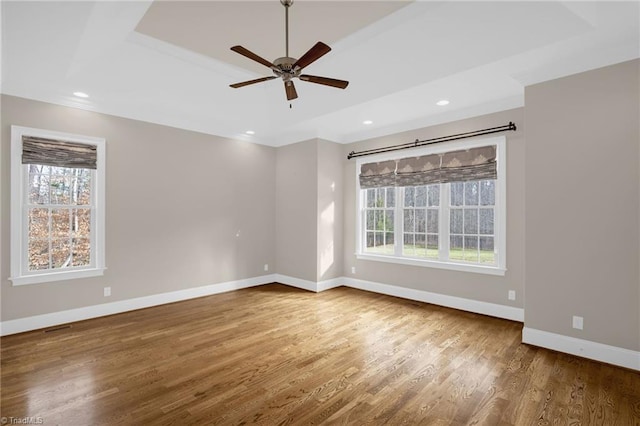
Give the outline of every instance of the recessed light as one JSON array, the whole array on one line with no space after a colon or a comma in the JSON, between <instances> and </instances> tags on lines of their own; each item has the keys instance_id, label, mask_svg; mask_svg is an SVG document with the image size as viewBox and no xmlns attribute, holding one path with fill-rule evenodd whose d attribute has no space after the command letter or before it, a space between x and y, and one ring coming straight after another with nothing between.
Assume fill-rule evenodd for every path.
<instances>
[{"instance_id":1,"label":"recessed light","mask_svg":"<svg viewBox=\"0 0 640 426\"><path fill-rule=\"evenodd\" d=\"M77 97L84 98L88 98L89 96L89 95L83 92L82 92L76 91L78 92L73 92L73 95Z\"/></svg>"},{"instance_id":2,"label":"recessed light","mask_svg":"<svg viewBox=\"0 0 640 426\"><path fill-rule=\"evenodd\" d=\"M363 121L364 126L365 125L369 125L373 124L373 121L371 120L367 120Z\"/></svg>"},{"instance_id":3,"label":"recessed light","mask_svg":"<svg viewBox=\"0 0 640 426\"><path fill-rule=\"evenodd\" d=\"M247 130L245 133L249 135L254 135L255 133L255 131L251 130Z\"/></svg>"},{"instance_id":4,"label":"recessed light","mask_svg":"<svg viewBox=\"0 0 640 426\"><path fill-rule=\"evenodd\" d=\"M449 100L444 99L439 101L435 104L439 106L444 106L449 104L450 103Z\"/></svg>"}]
</instances>

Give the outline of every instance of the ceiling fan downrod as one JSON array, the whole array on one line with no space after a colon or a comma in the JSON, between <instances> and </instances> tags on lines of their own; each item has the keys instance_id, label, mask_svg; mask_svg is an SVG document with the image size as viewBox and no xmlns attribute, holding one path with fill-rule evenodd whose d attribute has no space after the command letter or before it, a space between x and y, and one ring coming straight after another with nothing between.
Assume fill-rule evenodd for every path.
<instances>
[{"instance_id":1,"label":"ceiling fan downrod","mask_svg":"<svg viewBox=\"0 0 640 426\"><path fill-rule=\"evenodd\" d=\"M285 57L289 57L289 29L288 21L289 13L288 15L289 9L289 7L293 4L293 0L280 0L281 4L285 7L285 44L286 48Z\"/></svg>"}]
</instances>

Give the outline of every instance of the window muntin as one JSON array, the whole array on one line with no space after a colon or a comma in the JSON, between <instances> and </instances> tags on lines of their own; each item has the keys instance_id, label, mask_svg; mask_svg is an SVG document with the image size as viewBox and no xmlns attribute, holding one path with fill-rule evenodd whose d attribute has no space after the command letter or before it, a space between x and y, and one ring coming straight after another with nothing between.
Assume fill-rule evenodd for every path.
<instances>
[{"instance_id":1,"label":"window muntin","mask_svg":"<svg viewBox=\"0 0 640 426\"><path fill-rule=\"evenodd\" d=\"M104 237L105 205L105 139L16 126L12 126L11 179L11 280L14 285L29 284L103 275L105 267ZM88 146L95 152L93 168L72 167L38 164L31 159L23 165L23 141L38 138L59 141L77 147ZM79 160L79 155L72 160Z\"/></svg>"},{"instance_id":2,"label":"window muntin","mask_svg":"<svg viewBox=\"0 0 640 426\"><path fill-rule=\"evenodd\" d=\"M391 153L368 157L357 161L356 181L360 195L357 199L358 218L356 256L362 259L500 275L504 275L506 262L505 243L506 224L504 220L506 212L505 151L504 136L474 141L461 141L413 150L411 155L421 156L446 152L457 149L465 149L493 145L496 149L497 179L445 183L417 186L359 189L359 172L362 164L374 162L381 164L407 157L406 153ZM395 189L394 230L395 237L393 250L386 244L383 254L380 248L370 246L364 235L362 207L367 200L366 195Z\"/></svg>"}]
</instances>

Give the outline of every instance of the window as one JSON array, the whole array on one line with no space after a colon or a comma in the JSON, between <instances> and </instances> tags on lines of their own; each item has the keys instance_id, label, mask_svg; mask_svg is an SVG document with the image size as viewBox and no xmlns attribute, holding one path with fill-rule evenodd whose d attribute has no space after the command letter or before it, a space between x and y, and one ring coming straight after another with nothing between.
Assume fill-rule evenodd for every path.
<instances>
[{"instance_id":1,"label":"window","mask_svg":"<svg viewBox=\"0 0 640 426\"><path fill-rule=\"evenodd\" d=\"M501 275L505 273L505 156L504 137L456 142L413 150L409 158L406 151L360 159L357 164L358 174L358 217L357 256L361 259L373 260Z\"/></svg>"},{"instance_id":2,"label":"window","mask_svg":"<svg viewBox=\"0 0 640 426\"><path fill-rule=\"evenodd\" d=\"M81 136L16 126L12 126L11 183L11 279L14 285L30 284L102 275L104 270L104 185L105 143L104 139Z\"/></svg>"}]
</instances>

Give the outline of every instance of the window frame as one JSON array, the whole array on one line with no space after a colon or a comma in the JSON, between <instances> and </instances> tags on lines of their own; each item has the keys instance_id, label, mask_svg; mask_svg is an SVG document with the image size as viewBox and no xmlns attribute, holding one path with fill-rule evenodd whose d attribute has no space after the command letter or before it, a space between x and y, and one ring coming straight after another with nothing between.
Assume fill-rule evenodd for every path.
<instances>
[{"instance_id":1,"label":"window frame","mask_svg":"<svg viewBox=\"0 0 640 426\"><path fill-rule=\"evenodd\" d=\"M356 183L356 250L355 255L358 260L366 260L450 270L504 276L506 272L506 225L507 221L506 202L507 189L506 176L506 136L497 136L486 138L445 142L427 146L357 158L355 175ZM495 187L494 228L496 255L496 264L492 265L437 259L422 259L395 255L368 253L364 251L366 235L363 229L365 219L365 192L360 188L359 175L361 165L365 163L379 162L415 156L422 156L432 154L438 154L451 151L481 147L490 145L496 145L497 178ZM444 206L443 198L448 201L449 196L444 197L440 190L439 226L439 230L449 229L449 205ZM395 220L398 224L394 232L394 240L396 247L403 238L403 234L395 232L402 229L401 218L402 206L398 206L399 195L400 191L396 190ZM448 249L449 243L448 238L443 238L439 232L440 250ZM402 252L395 249L396 254Z\"/></svg>"},{"instance_id":2,"label":"window frame","mask_svg":"<svg viewBox=\"0 0 640 426\"><path fill-rule=\"evenodd\" d=\"M10 252L11 260L10 264L11 272L10 280L14 286L42 283L99 276L103 275L106 268L105 261L105 139L101 138L33 128L11 125L11 198L10 209L11 213ZM73 142L96 146L97 152L97 168L91 171L92 189L90 209L91 209L91 265L68 268L49 269L29 272L27 263L28 231L29 224L27 214L29 206L27 197L28 191L27 185L29 180L28 165L22 163L22 136L29 136Z\"/></svg>"}]
</instances>

